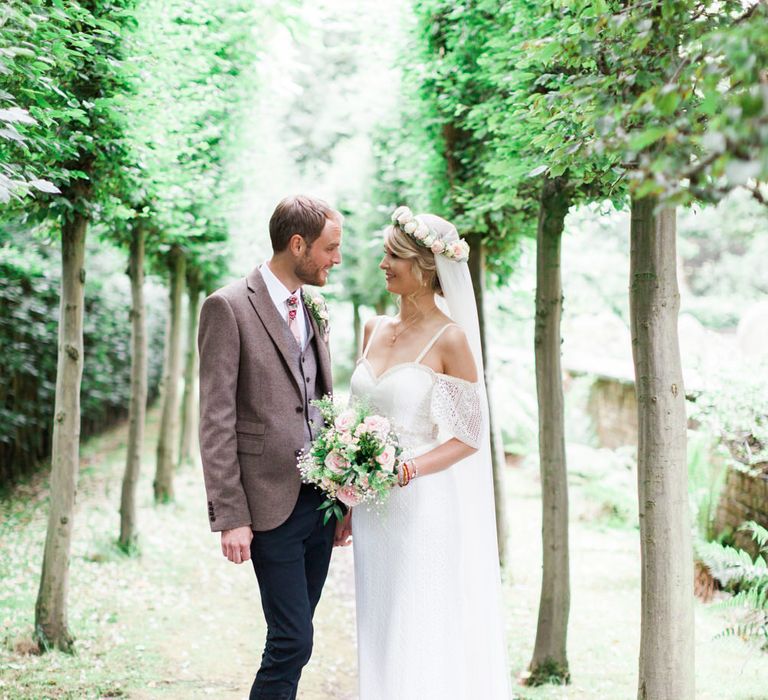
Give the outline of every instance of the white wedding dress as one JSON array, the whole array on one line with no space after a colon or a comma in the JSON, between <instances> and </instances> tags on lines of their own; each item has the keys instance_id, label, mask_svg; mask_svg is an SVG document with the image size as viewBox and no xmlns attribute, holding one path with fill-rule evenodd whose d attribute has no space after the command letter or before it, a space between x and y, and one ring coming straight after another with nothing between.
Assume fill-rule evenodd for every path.
<instances>
[{"instance_id":1,"label":"white wedding dress","mask_svg":"<svg viewBox=\"0 0 768 700\"><path fill-rule=\"evenodd\" d=\"M438 473L418 478L404 488L395 488L383 507L354 507L352 519L358 638L359 700L508 700L508 690L503 643L490 629L487 640L470 639L474 612L468 602L462 567L462 534L457 513L461 505L457 469L461 463ZM476 448L487 430L476 384L435 372L421 362L447 326L442 328L414 361L395 365L376 377L366 356L379 326L380 318L351 379L351 394L367 403L375 413L389 417L409 458L425 453L452 436Z\"/></svg>"}]
</instances>

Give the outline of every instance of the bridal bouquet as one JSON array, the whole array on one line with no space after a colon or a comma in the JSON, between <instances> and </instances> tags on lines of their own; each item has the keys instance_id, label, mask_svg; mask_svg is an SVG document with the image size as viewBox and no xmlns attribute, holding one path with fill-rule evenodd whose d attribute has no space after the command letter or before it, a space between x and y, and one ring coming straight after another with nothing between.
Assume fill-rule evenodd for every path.
<instances>
[{"instance_id":1,"label":"bridal bouquet","mask_svg":"<svg viewBox=\"0 0 768 700\"><path fill-rule=\"evenodd\" d=\"M321 508L326 510L325 523L334 515L340 520L344 517L338 501L350 507L364 502L377 504L384 503L391 489L398 483L398 469L402 452L397 436L392 430L389 419L378 415L372 414L364 404L356 402L342 411L329 397L312 402L319 410L327 425L313 441L308 452L301 455L298 466L303 482L317 485L327 496Z\"/></svg>"}]
</instances>

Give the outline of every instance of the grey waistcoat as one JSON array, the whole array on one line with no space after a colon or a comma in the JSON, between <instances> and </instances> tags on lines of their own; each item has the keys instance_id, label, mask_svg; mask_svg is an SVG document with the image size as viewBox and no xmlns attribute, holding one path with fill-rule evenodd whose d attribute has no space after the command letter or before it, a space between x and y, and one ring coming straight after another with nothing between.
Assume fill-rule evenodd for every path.
<instances>
[{"instance_id":1,"label":"grey waistcoat","mask_svg":"<svg viewBox=\"0 0 768 700\"><path fill-rule=\"evenodd\" d=\"M323 419L318 409L310 404L312 400L322 398L317 382L318 366L316 340L312 327L307 317L307 340L303 353L299 348L298 344L294 343L295 351L294 361L299 368L299 372L303 380L302 384L304 407L304 449L308 449L312 441L323 426ZM309 315L309 310L305 308L305 315Z\"/></svg>"}]
</instances>

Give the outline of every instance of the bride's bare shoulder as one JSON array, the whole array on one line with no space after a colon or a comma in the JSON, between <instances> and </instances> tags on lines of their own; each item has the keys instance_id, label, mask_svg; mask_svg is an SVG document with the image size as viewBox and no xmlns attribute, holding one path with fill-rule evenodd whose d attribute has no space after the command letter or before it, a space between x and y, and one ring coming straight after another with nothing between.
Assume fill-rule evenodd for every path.
<instances>
[{"instance_id":1,"label":"bride's bare shoulder","mask_svg":"<svg viewBox=\"0 0 768 700\"><path fill-rule=\"evenodd\" d=\"M459 325L452 324L440 335L439 350L442 361L444 374L475 383L478 379L477 367L465 332Z\"/></svg>"}]
</instances>

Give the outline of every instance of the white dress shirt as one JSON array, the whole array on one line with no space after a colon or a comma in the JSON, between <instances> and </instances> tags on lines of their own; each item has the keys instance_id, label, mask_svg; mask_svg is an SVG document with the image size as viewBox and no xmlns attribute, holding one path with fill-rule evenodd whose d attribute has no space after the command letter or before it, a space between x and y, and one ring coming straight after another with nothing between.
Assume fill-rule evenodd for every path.
<instances>
[{"instance_id":1,"label":"white dress shirt","mask_svg":"<svg viewBox=\"0 0 768 700\"><path fill-rule=\"evenodd\" d=\"M287 299L292 296L296 296L300 300L297 309L297 318L301 339L301 349L303 350L306 345L307 337L307 322L306 315L301 295L301 286L294 292L289 291L285 286L274 274L270 269L266 260L260 267L261 273L268 290L271 298L276 308L284 320L288 325L288 312Z\"/></svg>"}]
</instances>

